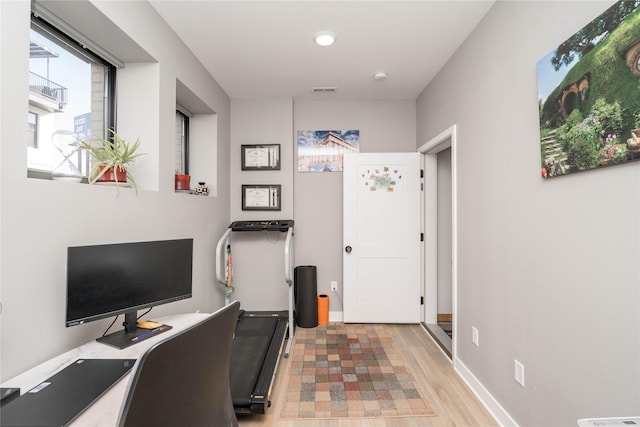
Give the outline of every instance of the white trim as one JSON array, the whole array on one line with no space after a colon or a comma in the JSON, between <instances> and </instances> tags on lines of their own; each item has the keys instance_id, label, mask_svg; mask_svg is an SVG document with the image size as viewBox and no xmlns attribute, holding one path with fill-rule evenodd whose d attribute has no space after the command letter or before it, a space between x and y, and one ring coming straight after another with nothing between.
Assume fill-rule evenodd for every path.
<instances>
[{"instance_id":1,"label":"white trim","mask_svg":"<svg viewBox=\"0 0 640 427\"><path fill-rule=\"evenodd\" d=\"M461 378L475 395L481 402L496 421L503 427L519 427L516 422L473 374L458 358L454 358L454 370Z\"/></svg>"},{"instance_id":2,"label":"white trim","mask_svg":"<svg viewBox=\"0 0 640 427\"><path fill-rule=\"evenodd\" d=\"M428 330L425 324L421 323L423 324L419 324L424 332L440 351L446 360L450 362L452 366L453 365L453 361L450 356L446 353L441 345L436 340Z\"/></svg>"},{"instance_id":3,"label":"white trim","mask_svg":"<svg viewBox=\"0 0 640 427\"><path fill-rule=\"evenodd\" d=\"M330 311L329 314L329 322L342 322L343 320L343 312L341 311Z\"/></svg>"},{"instance_id":4,"label":"white trim","mask_svg":"<svg viewBox=\"0 0 640 427\"><path fill-rule=\"evenodd\" d=\"M419 147L417 151L423 154L425 169L424 195L425 219L425 234L426 238L423 271L425 271L424 286L424 291L426 303L424 317L426 323L436 323L437 313L437 242L427 236L435 235L437 228L437 215L435 214L437 207L437 153L451 147L451 178L452 204L451 208L452 220L452 270L451 274L452 284L452 310L453 326L452 359L456 358L458 332L457 327L457 273L458 269L457 256L457 140L456 124L454 124L423 145Z\"/></svg>"},{"instance_id":5,"label":"white trim","mask_svg":"<svg viewBox=\"0 0 640 427\"><path fill-rule=\"evenodd\" d=\"M449 147L454 145L454 141L456 134L456 126L455 124L450 127L433 138L426 143L419 147L417 151L422 153L426 153L435 154ZM450 138L452 139L451 144L446 141Z\"/></svg>"}]
</instances>

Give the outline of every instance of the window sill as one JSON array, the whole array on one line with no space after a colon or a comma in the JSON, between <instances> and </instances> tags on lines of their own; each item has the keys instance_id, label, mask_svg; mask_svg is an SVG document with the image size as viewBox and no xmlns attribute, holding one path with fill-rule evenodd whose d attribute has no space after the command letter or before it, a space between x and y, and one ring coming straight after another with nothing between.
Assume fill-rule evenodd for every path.
<instances>
[{"instance_id":1,"label":"window sill","mask_svg":"<svg viewBox=\"0 0 640 427\"><path fill-rule=\"evenodd\" d=\"M27 177L29 178L47 180L52 181L56 181L52 177L52 172L47 170L37 169L27 169ZM88 179L84 176L79 183L88 184ZM61 182L65 182L64 180L60 180Z\"/></svg>"},{"instance_id":2,"label":"window sill","mask_svg":"<svg viewBox=\"0 0 640 427\"><path fill-rule=\"evenodd\" d=\"M182 194L200 197L209 197L212 195L210 194L200 194L194 190L175 190L173 191L177 194Z\"/></svg>"}]
</instances>

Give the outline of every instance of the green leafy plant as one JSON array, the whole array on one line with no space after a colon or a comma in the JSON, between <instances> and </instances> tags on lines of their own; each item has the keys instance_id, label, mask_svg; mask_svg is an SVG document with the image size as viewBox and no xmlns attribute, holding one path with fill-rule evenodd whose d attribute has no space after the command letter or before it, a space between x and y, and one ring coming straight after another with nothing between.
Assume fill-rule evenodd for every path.
<instances>
[{"instance_id":1,"label":"green leafy plant","mask_svg":"<svg viewBox=\"0 0 640 427\"><path fill-rule=\"evenodd\" d=\"M584 137L578 137L569 150L567 159L572 172L587 170L596 167L599 163L599 153L591 143Z\"/></svg>"},{"instance_id":2,"label":"green leafy plant","mask_svg":"<svg viewBox=\"0 0 640 427\"><path fill-rule=\"evenodd\" d=\"M88 150L93 158L96 160L91 169L89 175L89 183L93 184L105 175L109 169L113 169L115 178L116 186L119 184L116 172L118 170L125 171L126 179L137 190L138 187L127 166L140 156L146 154L137 152L141 142L139 138L132 144L130 144L118 135L115 131L108 129L114 139L110 140L99 138L95 138L89 141L81 141L82 148Z\"/></svg>"},{"instance_id":3,"label":"green leafy plant","mask_svg":"<svg viewBox=\"0 0 640 427\"><path fill-rule=\"evenodd\" d=\"M618 102L607 103L604 98L598 98L595 102L592 109L592 114L598 118L595 128L596 134L598 138L598 144L595 149L599 149L608 144L609 141L605 141L607 136L623 134L624 122L623 115L623 110Z\"/></svg>"}]
</instances>

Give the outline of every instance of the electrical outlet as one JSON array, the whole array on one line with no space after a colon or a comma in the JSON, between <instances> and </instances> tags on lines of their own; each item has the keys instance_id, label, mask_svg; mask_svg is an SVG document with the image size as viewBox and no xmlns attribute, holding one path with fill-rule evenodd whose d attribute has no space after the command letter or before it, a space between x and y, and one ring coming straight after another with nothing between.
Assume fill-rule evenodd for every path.
<instances>
[{"instance_id":1,"label":"electrical outlet","mask_svg":"<svg viewBox=\"0 0 640 427\"><path fill-rule=\"evenodd\" d=\"M519 361L514 359L514 377L516 382L517 382L523 387L525 386L524 373L524 365L520 362Z\"/></svg>"},{"instance_id":2,"label":"electrical outlet","mask_svg":"<svg viewBox=\"0 0 640 427\"><path fill-rule=\"evenodd\" d=\"M331 291L333 292L337 292L338 288L338 282L336 281L331 281Z\"/></svg>"},{"instance_id":3,"label":"electrical outlet","mask_svg":"<svg viewBox=\"0 0 640 427\"><path fill-rule=\"evenodd\" d=\"M477 328L476 327L472 327L472 342L477 346L479 346L479 332Z\"/></svg>"}]
</instances>

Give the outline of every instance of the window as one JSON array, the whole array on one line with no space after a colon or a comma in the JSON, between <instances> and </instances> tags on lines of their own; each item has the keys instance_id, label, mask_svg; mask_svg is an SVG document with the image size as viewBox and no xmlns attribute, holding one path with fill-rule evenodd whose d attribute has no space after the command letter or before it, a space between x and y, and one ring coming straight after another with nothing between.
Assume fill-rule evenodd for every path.
<instances>
[{"instance_id":1,"label":"window","mask_svg":"<svg viewBox=\"0 0 640 427\"><path fill-rule=\"evenodd\" d=\"M38 115L35 113L30 111L28 114L28 124L29 134L27 146L34 148L38 148L37 139Z\"/></svg>"},{"instance_id":2,"label":"window","mask_svg":"<svg viewBox=\"0 0 640 427\"><path fill-rule=\"evenodd\" d=\"M188 174L193 188L203 182L208 189L208 196L217 197L217 176L218 118L214 110L192 90L178 79L176 79L176 112L174 152L174 168Z\"/></svg>"},{"instance_id":3,"label":"window","mask_svg":"<svg viewBox=\"0 0 640 427\"><path fill-rule=\"evenodd\" d=\"M175 153L175 171L187 175L189 174L189 116L185 113L177 109L176 114L176 126Z\"/></svg>"},{"instance_id":4,"label":"window","mask_svg":"<svg viewBox=\"0 0 640 427\"><path fill-rule=\"evenodd\" d=\"M28 120L29 136L26 143L28 152L27 157L28 176L40 178L52 178L52 173L64 160L63 151L83 177L87 176L90 166L88 153L83 150L72 150L72 155L63 148L54 146L53 139L56 132L75 132L81 140L91 139L94 135L107 138L106 129L115 129L115 66L95 54L82 45L79 40L73 40L45 21L32 14L30 35L29 88L29 111Z\"/></svg>"}]
</instances>

